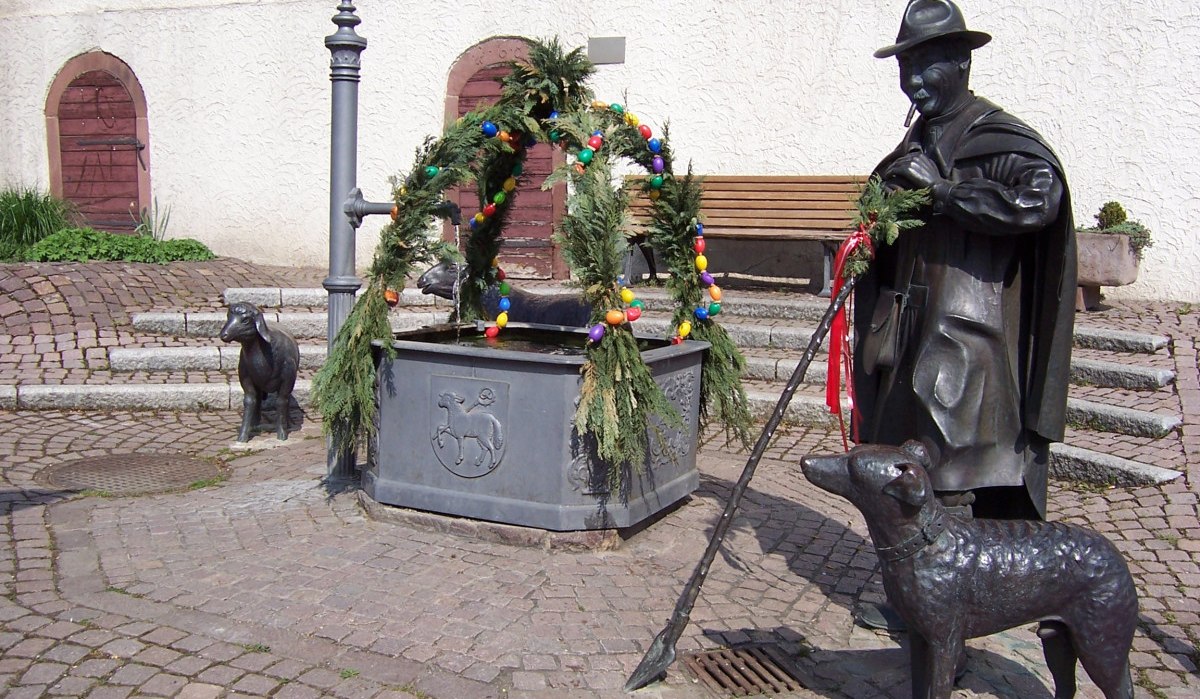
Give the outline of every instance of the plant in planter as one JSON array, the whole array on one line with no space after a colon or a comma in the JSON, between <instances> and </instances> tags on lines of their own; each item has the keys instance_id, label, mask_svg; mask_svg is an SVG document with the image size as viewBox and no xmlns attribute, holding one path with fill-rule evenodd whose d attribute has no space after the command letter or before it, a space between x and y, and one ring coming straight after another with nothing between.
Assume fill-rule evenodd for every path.
<instances>
[{"instance_id":1,"label":"plant in planter","mask_svg":"<svg viewBox=\"0 0 1200 699\"><path fill-rule=\"evenodd\" d=\"M1104 204L1096 215L1097 226L1090 228L1078 228L1077 233L1078 255L1078 279L1079 293L1076 310L1091 310L1097 307L1100 300L1100 287L1126 285L1136 281L1143 249L1152 245L1150 230L1138 221L1128 218L1127 212L1119 202L1111 201Z\"/></svg>"}]
</instances>

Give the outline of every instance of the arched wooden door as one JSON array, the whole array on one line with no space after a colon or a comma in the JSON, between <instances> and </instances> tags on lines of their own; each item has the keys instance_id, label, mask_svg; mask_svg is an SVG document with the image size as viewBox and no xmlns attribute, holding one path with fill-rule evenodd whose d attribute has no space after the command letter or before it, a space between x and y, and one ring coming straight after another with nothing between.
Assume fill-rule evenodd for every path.
<instances>
[{"instance_id":1,"label":"arched wooden door","mask_svg":"<svg viewBox=\"0 0 1200 699\"><path fill-rule=\"evenodd\" d=\"M76 205L87 226L114 232L128 232L134 230L140 210L148 206L149 172L145 98L138 81L126 64L110 54L95 52L70 59L57 76L48 95L46 111L52 192Z\"/></svg>"},{"instance_id":2,"label":"arched wooden door","mask_svg":"<svg viewBox=\"0 0 1200 699\"><path fill-rule=\"evenodd\" d=\"M528 151L515 202L510 211L504 233L501 259L506 275L516 278L564 279L569 272L551 237L565 209L565 185L560 185L549 191L541 191L541 184L556 165L564 161L562 153L548 144L539 143ZM528 44L521 39L497 38L487 40L465 51L452 67L448 81L445 116L447 124L469 111L495 102L502 92L498 80L507 73L506 63L528 55ZM462 208L465 218L480 209L477 191L470 187L452 195Z\"/></svg>"}]
</instances>

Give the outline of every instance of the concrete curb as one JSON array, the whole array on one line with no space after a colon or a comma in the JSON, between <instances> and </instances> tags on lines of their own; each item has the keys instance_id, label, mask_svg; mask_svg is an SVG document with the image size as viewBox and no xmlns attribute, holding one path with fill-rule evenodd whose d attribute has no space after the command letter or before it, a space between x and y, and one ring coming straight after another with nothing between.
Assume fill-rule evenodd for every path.
<instances>
[{"instance_id":1,"label":"concrete curb","mask_svg":"<svg viewBox=\"0 0 1200 699\"><path fill-rule=\"evenodd\" d=\"M1181 472L1149 465L1110 455L1064 444L1056 443L1051 446L1050 472L1053 477L1066 480L1074 480L1123 487L1154 485L1166 483L1182 476Z\"/></svg>"},{"instance_id":2,"label":"concrete curb","mask_svg":"<svg viewBox=\"0 0 1200 699\"><path fill-rule=\"evenodd\" d=\"M1167 347L1171 339L1165 336L1084 326L1076 326L1074 330L1074 346L1082 348L1118 352L1144 353L1151 354Z\"/></svg>"},{"instance_id":3,"label":"concrete curb","mask_svg":"<svg viewBox=\"0 0 1200 699\"><path fill-rule=\"evenodd\" d=\"M1182 425L1182 419L1176 416L1165 415L1071 398L1068 401L1066 418L1069 423L1086 425L1090 429L1134 436L1158 438L1165 436Z\"/></svg>"}]
</instances>

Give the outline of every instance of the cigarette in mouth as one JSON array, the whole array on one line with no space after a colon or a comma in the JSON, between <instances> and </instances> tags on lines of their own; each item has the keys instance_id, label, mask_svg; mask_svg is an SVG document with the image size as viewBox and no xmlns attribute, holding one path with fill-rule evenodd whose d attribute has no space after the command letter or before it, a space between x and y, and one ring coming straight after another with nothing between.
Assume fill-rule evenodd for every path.
<instances>
[{"instance_id":1,"label":"cigarette in mouth","mask_svg":"<svg viewBox=\"0 0 1200 699\"><path fill-rule=\"evenodd\" d=\"M906 128L910 127L915 114L916 108L915 102L910 105L906 118L904 122L904 127Z\"/></svg>"}]
</instances>

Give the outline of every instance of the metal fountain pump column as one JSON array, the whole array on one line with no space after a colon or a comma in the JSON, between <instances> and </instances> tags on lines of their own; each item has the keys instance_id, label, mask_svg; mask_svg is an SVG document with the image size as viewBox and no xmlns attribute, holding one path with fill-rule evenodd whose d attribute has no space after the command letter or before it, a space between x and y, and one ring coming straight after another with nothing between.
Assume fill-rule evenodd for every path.
<instances>
[{"instance_id":1,"label":"metal fountain pump column","mask_svg":"<svg viewBox=\"0 0 1200 699\"><path fill-rule=\"evenodd\" d=\"M331 53L331 80L332 86L329 275L322 284L329 294L327 343L331 351L336 336L352 309L361 281L355 275L355 231L365 214L390 212L393 205L365 202L356 186L357 170L357 136L358 84L360 80L360 55L367 45L367 40L356 33L354 29L362 20L354 14L356 6L348 0L344 0L337 6L338 12L331 20L339 28L325 39L325 44ZM356 478L354 451L337 452L330 441L327 457L329 481L350 480Z\"/></svg>"}]
</instances>

